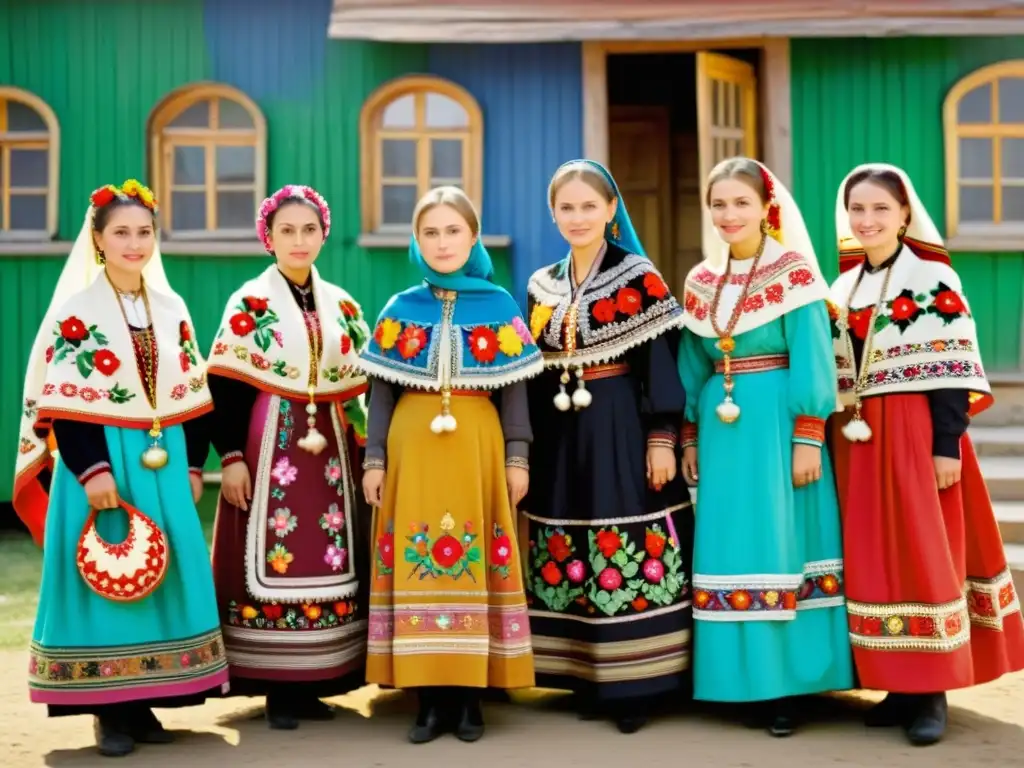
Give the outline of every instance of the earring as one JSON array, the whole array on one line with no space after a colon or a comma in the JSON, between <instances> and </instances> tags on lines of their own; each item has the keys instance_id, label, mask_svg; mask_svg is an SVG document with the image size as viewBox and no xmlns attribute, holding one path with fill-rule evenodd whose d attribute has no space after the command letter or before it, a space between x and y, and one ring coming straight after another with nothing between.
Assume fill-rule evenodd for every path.
<instances>
[{"instance_id":1,"label":"earring","mask_svg":"<svg viewBox=\"0 0 1024 768\"><path fill-rule=\"evenodd\" d=\"M897 236L899 241L903 241L907 231L907 225L904 225L899 228Z\"/></svg>"},{"instance_id":2,"label":"earring","mask_svg":"<svg viewBox=\"0 0 1024 768\"><path fill-rule=\"evenodd\" d=\"M104 265L106 260L105 255L102 249L97 249L96 254L96 263L99 265Z\"/></svg>"}]
</instances>

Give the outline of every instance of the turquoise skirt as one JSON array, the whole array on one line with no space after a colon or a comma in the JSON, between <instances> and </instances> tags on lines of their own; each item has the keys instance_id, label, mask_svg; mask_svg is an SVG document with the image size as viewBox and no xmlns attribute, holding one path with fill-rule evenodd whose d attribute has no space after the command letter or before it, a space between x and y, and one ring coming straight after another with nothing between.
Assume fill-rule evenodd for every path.
<instances>
[{"instance_id":1,"label":"turquoise skirt","mask_svg":"<svg viewBox=\"0 0 1024 768\"><path fill-rule=\"evenodd\" d=\"M146 430L105 427L104 433L120 498L152 518L165 534L169 545L169 569L163 582L152 594L136 602L116 602L100 596L88 587L75 565L78 541L89 514L88 498L75 476L58 458L52 478L44 541L42 581L30 655L29 683L31 701L59 705L92 705L186 696L226 687L228 675L216 604L209 555L191 492L183 427L176 426L164 429L164 442L170 462L157 472L143 467L139 458L150 442ZM122 542L128 533L127 515L119 509L98 514L97 531L108 542Z\"/></svg>"}]
</instances>

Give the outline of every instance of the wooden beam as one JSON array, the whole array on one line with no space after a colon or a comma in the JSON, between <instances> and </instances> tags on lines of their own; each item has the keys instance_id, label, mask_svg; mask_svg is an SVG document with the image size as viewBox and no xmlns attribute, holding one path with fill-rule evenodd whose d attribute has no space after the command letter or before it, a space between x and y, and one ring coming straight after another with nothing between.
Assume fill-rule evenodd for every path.
<instances>
[{"instance_id":1,"label":"wooden beam","mask_svg":"<svg viewBox=\"0 0 1024 768\"><path fill-rule=\"evenodd\" d=\"M607 166L609 159L608 133L609 127L608 91L607 78L607 52L601 42L587 42L582 45L582 86L583 147L585 157Z\"/></svg>"},{"instance_id":2,"label":"wooden beam","mask_svg":"<svg viewBox=\"0 0 1024 768\"><path fill-rule=\"evenodd\" d=\"M764 162L787 188L792 187L792 125L790 51L789 40L785 38L775 38L764 42L762 50L761 65L759 74L763 120L762 124L763 156Z\"/></svg>"}]
</instances>

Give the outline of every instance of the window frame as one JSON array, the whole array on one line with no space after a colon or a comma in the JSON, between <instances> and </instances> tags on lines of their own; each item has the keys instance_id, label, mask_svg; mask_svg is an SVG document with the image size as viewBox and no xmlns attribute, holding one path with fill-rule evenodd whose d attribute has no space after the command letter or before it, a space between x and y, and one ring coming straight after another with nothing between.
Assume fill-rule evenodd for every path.
<instances>
[{"instance_id":1,"label":"window frame","mask_svg":"<svg viewBox=\"0 0 1024 768\"><path fill-rule=\"evenodd\" d=\"M1024 236L1024 222L1003 222L963 223L960 216L960 138L986 139L993 142L993 215L998 218L1001 213L1001 199L1002 159L999 140L1007 138L1024 139L1024 121L1003 124L996 122L960 124L958 112L961 101L973 91L986 85L991 85L991 118L998 118L999 98L998 80L1012 78L1024 78L1024 58L998 62L976 70L957 81L947 94L943 106L943 138L945 153L946 234L947 246L950 250L975 251L1017 251Z\"/></svg>"},{"instance_id":2,"label":"window frame","mask_svg":"<svg viewBox=\"0 0 1024 768\"><path fill-rule=\"evenodd\" d=\"M46 125L46 132L27 132L12 134L6 132L6 106L0 113L0 206L3 206L2 220L8 227L10 223L10 145L21 145L25 149L47 149L46 226L44 230L20 230L0 229L0 242L10 243L27 242L43 242L53 240L58 234L60 167L60 129L59 122L53 109L35 93L13 86L0 85L0 103L16 101L32 109Z\"/></svg>"},{"instance_id":3,"label":"window frame","mask_svg":"<svg viewBox=\"0 0 1024 768\"><path fill-rule=\"evenodd\" d=\"M267 129L265 116L254 100L242 91L223 83L201 82L179 87L163 98L153 110L147 123L147 140L150 154L149 163L152 182L160 207L163 234L170 243L225 242L241 241L249 244L255 241L255 217L260 201L267 196ZM173 150L179 146L199 146L205 149L218 146L250 146L254 147L253 224L245 228L192 230L175 231L172 222L172 198L171 193ZM253 120L253 128L170 128L170 124L195 104L206 101L211 103L211 122L215 121L218 108L218 99L233 101L244 109ZM216 193L221 187L216 180L216 152L206 151L204 189L207 221L216 220Z\"/></svg>"},{"instance_id":4,"label":"window frame","mask_svg":"<svg viewBox=\"0 0 1024 768\"><path fill-rule=\"evenodd\" d=\"M458 139L465 141L462 150L464 191L478 209L482 210L484 121L479 104L469 91L454 82L433 75L410 75L394 79L377 88L364 102L360 115L360 141L361 223L363 235L382 235L407 234L411 224L383 224L383 184L382 151L384 138L396 133L408 134L405 138L415 138L417 142L417 198L431 188L430 155L422 147L433 138L453 138L449 134L459 134ZM453 100L467 113L466 128L419 128L424 119L425 99L427 93L435 93ZM416 127L408 129L385 129L379 124L384 110L395 101L409 95L423 97L415 99Z\"/></svg>"}]
</instances>

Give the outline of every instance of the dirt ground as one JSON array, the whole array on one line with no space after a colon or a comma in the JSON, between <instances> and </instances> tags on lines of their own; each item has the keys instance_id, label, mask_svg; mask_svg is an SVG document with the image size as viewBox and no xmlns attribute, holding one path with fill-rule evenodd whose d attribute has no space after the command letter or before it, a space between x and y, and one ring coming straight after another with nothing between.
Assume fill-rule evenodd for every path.
<instances>
[{"instance_id":1,"label":"dirt ground","mask_svg":"<svg viewBox=\"0 0 1024 768\"><path fill-rule=\"evenodd\" d=\"M7 749L0 763L6 767L131 765L135 766L249 768L319 765L357 768L468 764L493 768L546 767L572 760L582 766L657 768L772 768L852 766L895 768L1020 766L1024 752L1024 673L951 696L951 723L945 742L925 750L909 747L898 730L867 731L859 722L860 714L872 696L850 695L812 700L804 714L808 722L790 739L774 739L761 731L747 729L735 722L735 712L704 708L668 713L634 736L620 735L610 723L578 721L558 695L540 691L525 693L516 704L489 704L486 713L488 732L481 742L468 746L448 735L429 745L413 746L404 741L412 703L401 694L368 688L332 701L345 708L333 723L307 723L294 732L270 732L261 718L263 701L245 698L216 701L199 708L157 712L166 725L177 732L179 742L165 746L143 746L125 761L106 761L94 751L90 718L46 719L44 707L28 704L22 653L2 652L0 660L0 744Z\"/></svg>"}]
</instances>

